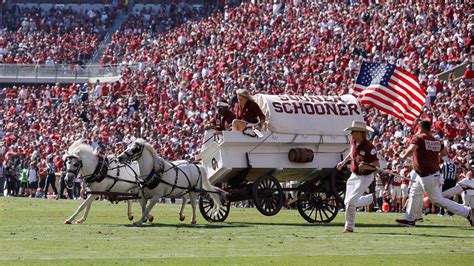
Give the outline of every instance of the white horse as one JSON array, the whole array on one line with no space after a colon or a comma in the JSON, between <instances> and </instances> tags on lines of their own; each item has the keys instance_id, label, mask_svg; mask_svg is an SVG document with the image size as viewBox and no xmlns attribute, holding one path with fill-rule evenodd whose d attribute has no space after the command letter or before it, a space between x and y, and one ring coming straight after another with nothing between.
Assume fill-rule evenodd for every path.
<instances>
[{"instance_id":1,"label":"white horse","mask_svg":"<svg viewBox=\"0 0 474 266\"><path fill-rule=\"evenodd\" d=\"M137 163L131 165L121 164L115 159L106 159L93 153L93 148L85 143L81 140L76 140L69 148L64 158L67 171L65 178L65 182L66 186L71 188L75 179L80 173L86 181L87 191L102 191L138 194L139 190L136 175L139 171ZM71 216L63 224L70 224L79 213L85 208L84 216L75 222L78 224L84 223L86 221L92 202L98 198L99 194L89 194L87 198ZM133 216L131 206L131 201L127 200L128 207L127 210L128 219L133 221ZM151 223L153 216L150 215L146 217ZM147 202L140 202L143 206Z\"/></svg>"},{"instance_id":2,"label":"white horse","mask_svg":"<svg viewBox=\"0 0 474 266\"><path fill-rule=\"evenodd\" d=\"M222 202L218 194L225 193L218 188L211 185L207 177L207 171L203 166L191 163L183 160L171 162L171 163L158 156L156 152L151 145L142 139L137 139L132 143L117 157L120 162L134 161L138 161L140 172L140 178L144 178L143 197L150 199L141 219L133 224L139 227L145 219L146 215L162 197L179 198L183 199L179 215L181 221L185 220L184 208L189 195L191 201L192 211L191 225L196 223L196 212L197 198L200 192L208 191L215 203L213 210L210 214L215 215L222 206Z\"/></svg>"}]
</instances>

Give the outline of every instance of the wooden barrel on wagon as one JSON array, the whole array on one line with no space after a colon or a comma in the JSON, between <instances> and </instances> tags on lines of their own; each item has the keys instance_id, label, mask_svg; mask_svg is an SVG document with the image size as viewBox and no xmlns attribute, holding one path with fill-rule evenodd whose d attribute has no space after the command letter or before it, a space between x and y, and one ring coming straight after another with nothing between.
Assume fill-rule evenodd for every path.
<instances>
[{"instance_id":1,"label":"wooden barrel on wagon","mask_svg":"<svg viewBox=\"0 0 474 266\"><path fill-rule=\"evenodd\" d=\"M291 148L288 154L288 159L292 162L303 163L312 162L314 158L314 154L312 150L311 149L303 148Z\"/></svg>"}]
</instances>

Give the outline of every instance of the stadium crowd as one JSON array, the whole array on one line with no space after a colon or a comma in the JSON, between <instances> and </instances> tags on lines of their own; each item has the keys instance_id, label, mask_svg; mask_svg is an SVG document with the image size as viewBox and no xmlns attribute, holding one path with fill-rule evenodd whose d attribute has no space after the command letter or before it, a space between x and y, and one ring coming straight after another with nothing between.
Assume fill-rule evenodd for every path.
<instances>
[{"instance_id":1,"label":"stadium crowd","mask_svg":"<svg viewBox=\"0 0 474 266\"><path fill-rule=\"evenodd\" d=\"M116 10L105 6L102 10L85 10L79 11L64 7L53 7L47 11L37 7L20 7L15 5L4 15L0 31L0 63L9 64L44 64L48 65L63 64L82 64L90 59L103 38L106 31L113 23L117 14Z\"/></svg>"},{"instance_id":2,"label":"stadium crowd","mask_svg":"<svg viewBox=\"0 0 474 266\"><path fill-rule=\"evenodd\" d=\"M237 7L226 6L222 12L219 8L198 10L183 3L156 10L146 9L132 13L129 18L115 34L101 61L102 65L121 63L126 66L119 81L112 83L78 84L67 85L63 84L33 86L23 85L3 88L0 94L5 103L0 109L3 113L4 165L35 165L43 181L49 155L56 164L56 172L62 167L61 155L74 140L81 137L106 154L117 154L135 137L147 138L166 159L196 159L206 123L214 113L216 101L223 98L233 105L236 101L235 91L240 88L250 89L250 93L338 95L350 93L362 61L388 62L400 66L417 75L428 96L422 118L432 121L436 135L443 138L451 159L458 169L458 179L466 178L472 168L472 135L474 127L469 108L474 105L472 90L473 72L469 67L461 80L439 80L438 74L466 61L472 62L474 16L468 12L469 3L429 4L419 1L409 5L395 2L380 4L312 3L295 0L282 3L243 3ZM62 50L47 42L40 50L33 40L68 40L82 35L75 46L90 54L97 45L99 28L104 29L114 20L113 11L82 15L64 10L49 11L69 14L60 16L35 10L19 10L9 18L11 22L2 35L4 63L45 62L49 54L55 62L73 62L77 56L68 56L70 49ZM407 144L408 137L416 129L367 105L364 118L376 130L371 138L391 169L401 172L407 163L399 162L397 155ZM377 185L383 187L381 197L390 198L393 178L380 177ZM59 30L45 22L54 17L52 25L64 24L69 16L69 28ZM53 32L64 38L49 38ZM29 163L17 163L14 157ZM36 23L22 23L31 19Z\"/></svg>"}]
</instances>

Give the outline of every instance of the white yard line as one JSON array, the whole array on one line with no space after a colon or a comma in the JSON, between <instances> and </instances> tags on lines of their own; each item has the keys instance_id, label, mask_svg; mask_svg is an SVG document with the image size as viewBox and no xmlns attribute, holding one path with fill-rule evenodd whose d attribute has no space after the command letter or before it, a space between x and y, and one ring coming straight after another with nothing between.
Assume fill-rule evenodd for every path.
<instances>
[{"instance_id":1,"label":"white yard line","mask_svg":"<svg viewBox=\"0 0 474 266\"><path fill-rule=\"evenodd\" d=\"M92 259L96 260L107 259L115 260L138 259L179 259L200 258L204 259L221 258L247 258L252 257L256 258L267 257L285 257L300 256L309 257L338 256L363 256L408 255L423 254L421 255L444 254L454 255L459 254L472 254L471 249L464 251L458 251L455 253L447 251L443 252L438 251L422 252L408 251L384 253L373 253L373 252L361 254L351 254L329 253L325 252L324 255L313 255L305 253L297 254L281 254L279 251L271 254L257 254L259 255L251 254L252 255L241 254L237 255L233 254L221 254L213 256L199 255L188 255L184 256L164 255L159 254L153 255L129 256L122 257L114 256L100 256L87 258L83 256L59 256L51 257L47 256L43 257L33 257L25 258L25 260L42 260L46 261L55 260L62 260L75 259L88 260ZM9 261L16 260L14 261L22 260L17 257L6 258L0 257L0 261Z\"/></svg>"}]
</instances>

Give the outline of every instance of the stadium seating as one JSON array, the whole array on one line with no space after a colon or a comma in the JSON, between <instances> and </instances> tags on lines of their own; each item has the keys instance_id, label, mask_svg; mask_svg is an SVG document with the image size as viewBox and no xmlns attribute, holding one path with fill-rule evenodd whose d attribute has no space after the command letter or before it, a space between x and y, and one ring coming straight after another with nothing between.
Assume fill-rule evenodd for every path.
<instances>
[{"instance_id":1,"label":"stadium seating","mask_svg":"<svg viewBox=\"0 0 474 266\"><path fill-rule=\"evenodd\" d=\"M438 135L444 138L451 157L457 161L462 173L466 173L469 165L473 126L469 108L474 105L471 80L439 80L436 75L471 59L473 43L472 32L474 25L467 4L428 4L420 1L410 5L392 3L348 5L339 0L327 3L295 1L283 5L266 3L254 4L245 2L236 7L197 9L188 4L171 5L161 9L144 9L131 12L128 19L114 35L101 60L101 65L140 63L138 69L124 68L121 80L115 83L29 86L21 84L3 87L0 94L6 101L0 110L3 114L5 153L7 159L13 154L22 154L29 158L36 149L42 159L53 151L58 161L67 146L75 139L83 137L95 146L101 146L110 154L122 151L126 142L136 137L143 137L153 142L159 153L170 159L193 159L198 154L205 122L213 112L218 99L225 98L231 103L236 89L247 88L253 93L338 95L350 92L362 60L389 62L403 67L418 76L421 85L425 88L435 87L435 95L428 100L422 118L431 120ZM108 9L92 13L61 9L40 11L35 8L16 8L8 13L0 44L2 51L1 62L12 64L29 63L85 63L101 41L101 33L113 23L117 11ZM374 143L389 162L405 147L412 128L397 120L367 106L365 118L376 131L373 137Z\"/></svg>"}]
</instances>

